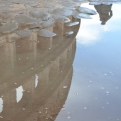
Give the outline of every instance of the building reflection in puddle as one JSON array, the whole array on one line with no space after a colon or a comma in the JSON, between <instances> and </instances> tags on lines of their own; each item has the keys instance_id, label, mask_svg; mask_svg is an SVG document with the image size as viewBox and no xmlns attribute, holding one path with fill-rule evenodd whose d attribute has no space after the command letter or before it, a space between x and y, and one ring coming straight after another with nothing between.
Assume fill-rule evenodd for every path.
<instances>
[{"instance_id":1,"label":"building reflection in puddle","mask_svg":"<svg viewBox=\"0 0 121 121\"><path fill-rule=\"evenodd\" d=\"M75 37L78 31L80 24L72 27L66 27L65 24L56 23L56 27L49 27L48 29L52 31L57 33L57 36L52 38L45 38L37 35L38 29L34 29L30 30L31 32L31 36L25 37L19 37L16 33L16 31L9 34L2 34L0 37L1 42L0 47L0 78L0 115L1 121L13 120L18 121L27 121L34 120L38 121L47 119L50 120L54 120L62 108L66 100L70 87L73 73L73 69L72 65L75 53L76 47L76 42ZM75 33L66 37L65 33L70 30ZM70 16L71 21L79 21L71 17ZM21 26L21 30L23 29Z\"/></svg>"},{"instance_id":2,"label":"building reflection in puddle","mask_svg":"<svg viewBox=\"0 0 121 121\"><path fill-rule=\"evenodd\" d=\"M112 4L107 5L103 4L99 4L101 5L94 5L95 8L99 15L100 19L102 25L105 25L107 21L111 18L113 14L111 9L112 5Z\"/></svg>"}]
</instances>

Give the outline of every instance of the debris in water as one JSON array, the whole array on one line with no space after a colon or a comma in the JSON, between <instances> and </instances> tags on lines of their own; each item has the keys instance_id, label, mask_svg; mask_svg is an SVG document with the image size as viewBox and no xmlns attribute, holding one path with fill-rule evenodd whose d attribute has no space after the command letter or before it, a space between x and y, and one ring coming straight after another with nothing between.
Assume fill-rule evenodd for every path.
<instances>
[{"instance_id":1,"label":"debris in water","mask_svg":"<svg viewBox=\"0 0 121 121\"><path fill-rule=\"evenodd\" d=\"M68 16L72 15L73 10L65 8L58 8L52 11L54 12L51 13L58 15Z\"/></svg>"},{"instance_id":2,"label":"debris in water","mask_svg":"<svg viewBox=\"0 0 121 121\"><path fill-rule=\"evenodd\" d=\"M67 86L63 86L63 88L67 88Z\"/></svg>"},{"instance_id":3,"label":"debris in water","mask_svg":"<svg viewBox=\"0 0 121 121\"><path fill-rule=\"evenodd\" d=\"M104 87L101 87L101 89L104 89Z\"/></svg>"}]
</instances>

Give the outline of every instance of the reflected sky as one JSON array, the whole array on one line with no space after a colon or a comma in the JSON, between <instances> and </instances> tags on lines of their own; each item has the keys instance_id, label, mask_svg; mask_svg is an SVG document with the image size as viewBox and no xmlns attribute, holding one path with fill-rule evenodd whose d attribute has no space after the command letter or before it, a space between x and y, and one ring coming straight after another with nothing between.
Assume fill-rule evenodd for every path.
<instances>
[{"instance_id":1,"label":"reflected sky","mask_svg":"<svg viewBox=\"0 0 121 121\"><path fill-rule=\"evenodd\" d=\"M81 24L80 29L77 36L77 42L85 45L90 45L94 44L99 41L105 40L105 38L107 35L109 39L109 35L107 34L111 34L108 32L112 32L114 35L114 31L116 35L116 31L120 31L121 29L120 25L121 25L120 19L121 19L120 13L119 9L120 11L120 5L116 4L113 4L112 7L113 14L112 18L108 20L105 26L100 24L101 23L99 19L99 14L91 16L93 18L91 19L83 19L81 20ZM83 7L87 7L92 9L95 10L94 6L92 5L82 4ZM116 36L118 36L117 34ZM111 35L110 36L111 38Z\"/></svg>"},{"instance_id":2,"label":"reflected sky","mask_svg":"<svg viewBox=\"0 0 121 121\"><path fill-rule=\"evenodd\" d=\"M23 87L22 86L18 86L20 87L16 88L16 99L17 103L22 99L23 95Z\"/></svg>"},{"instance_id":3,"label":"reflected sky","mask_svg":"<svg viewBox=\"0 0 121 121\"><path fill-rule=\"evenodd\" d=\"M60 120L69 121L104 121L108 121L108 120L112 121L121 120L121 116L120 114L121 110L120 106L121 98L120 94L121 90L121 55L121 42L120 40L121 36L120 32L121 28L120 29L121 23L121 18L120 14L121 6L116 4L113 4L112 9L113 10L113 14L112 18L107 21L106 25L102 25L100 24L99 15L92 16L92 19L87 20L83 19L81 20L81 24L80 29L77 36L77 45L75 59L73 64L74 68L74 72L73 76L72 83L68 98L64 106L66 110L62 110L56 120L57 121L62 121ZM94 9L94 6L92 5L83 4L82 6Z\"/></svg>"},{"instance_id":4,"label":"reflected sky","mask_svg":"<svg viewBox=\"0 0 121 121\"><path fill-rule=\"evenodd\" d=\"M3 101L1 97L0 99L0 114L2 112L3 108Z\"/></svg>"}]
</instances>

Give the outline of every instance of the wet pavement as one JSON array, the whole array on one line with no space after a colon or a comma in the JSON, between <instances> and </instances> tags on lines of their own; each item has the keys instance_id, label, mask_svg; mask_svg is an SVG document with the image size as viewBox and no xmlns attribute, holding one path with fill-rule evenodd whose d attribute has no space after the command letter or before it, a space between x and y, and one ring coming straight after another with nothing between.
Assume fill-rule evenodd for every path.
<instances>
[{"instance_id":1,"label":"wet pavement","mask_svg":"<svg viewBox=\"0 0 121 121\"><path fill-rule=\"evenodd\" d=\"M80 0L64 0L36 1L21 1L15 0L7 1L0 0L1 4L0 11L0 121L74 121L116 121L121 120L121 105L120 107L121 98L120 94L121 90L121 48L120 50L121 42L120 40L121 36L120 32L121 30L121 17L120 13L121 9L121 5L119 1L114 1L110 2L104 1L100 2L96 1L89 2Z\"/></svg>"}]
</instances>

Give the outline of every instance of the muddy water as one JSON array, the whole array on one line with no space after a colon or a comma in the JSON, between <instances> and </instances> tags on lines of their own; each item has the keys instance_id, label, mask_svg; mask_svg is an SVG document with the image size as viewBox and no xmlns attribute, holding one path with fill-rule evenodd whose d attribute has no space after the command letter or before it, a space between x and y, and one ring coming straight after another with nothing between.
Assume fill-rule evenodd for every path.
<instances>
[{"instance_id":1,"label":"muddy water","mask_svg":"<svg viewBox=\"0 0 121 121\"><path fill-rule=\"evenodd\" d=\"M89 121L105 121L109 120L114 121L121 120L121 116L120 114L121 110L120 106L121 98L120 94L121 90L121 59L120 55L121 51L120 48L121 44L120 40L121 22L120 23L121 18L120 13L121 5L116 3L109 4L109 2L104 4L90 3L91 4L96 4L95 6L88 3L82 3L82 1L53 1L55 0L47 1L16 1L18 0L10 1L1 1L0 16L0 121L47 121L45 120L54 121L82 121L80 120ZM85 14L79 14L78 16L76 9L80 10L79 5L93 10L90 14L95 12L98 13L93 15ZM89 19L90 16L93 19Z\"/></svg>"}]
</instances>

